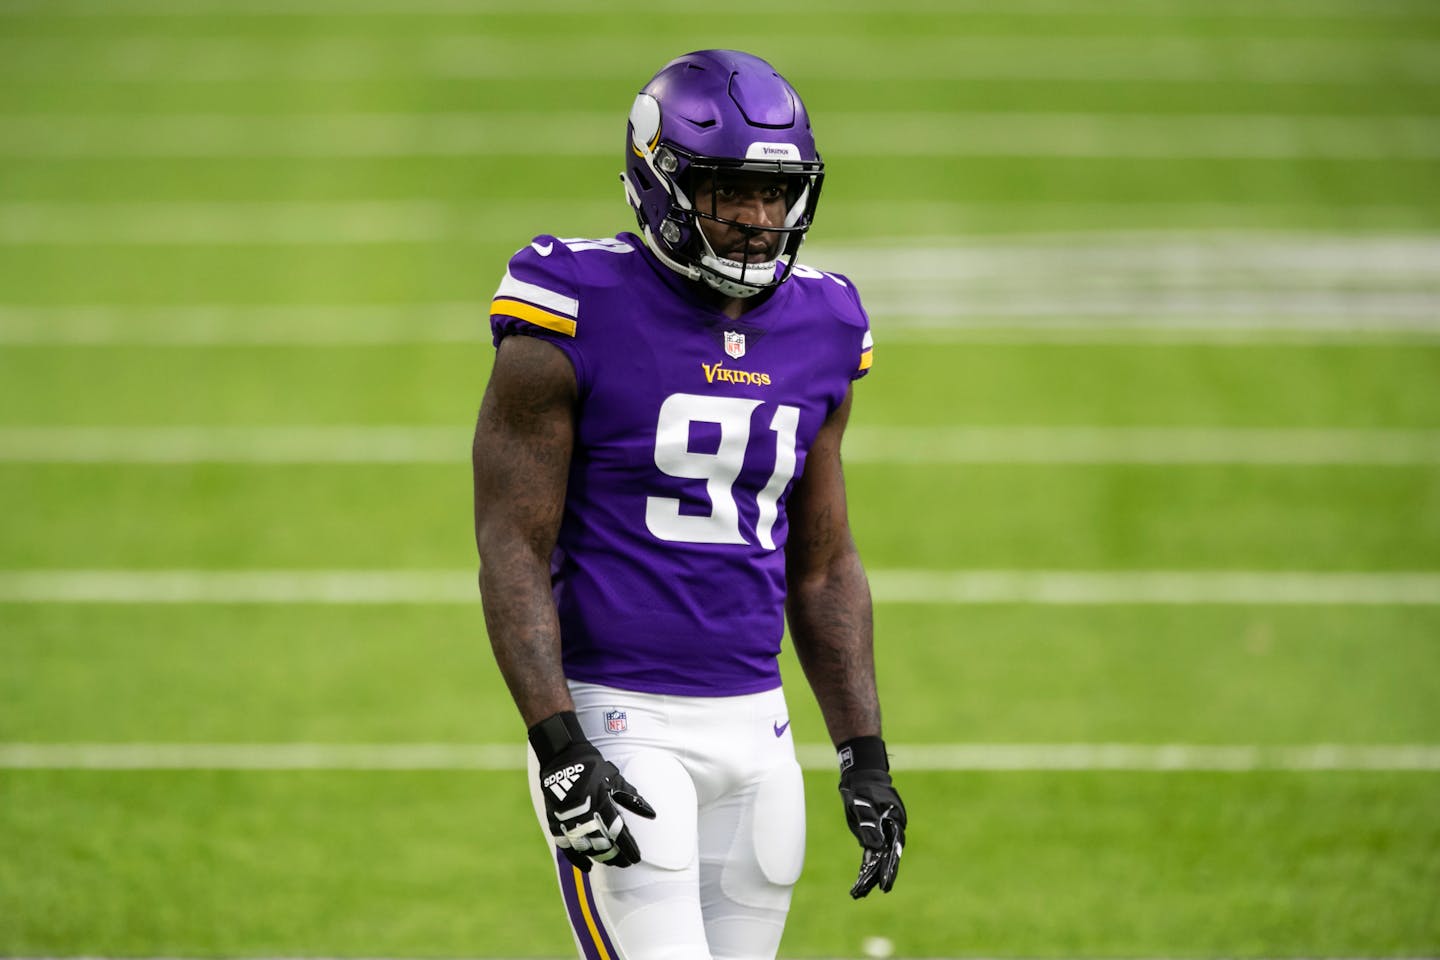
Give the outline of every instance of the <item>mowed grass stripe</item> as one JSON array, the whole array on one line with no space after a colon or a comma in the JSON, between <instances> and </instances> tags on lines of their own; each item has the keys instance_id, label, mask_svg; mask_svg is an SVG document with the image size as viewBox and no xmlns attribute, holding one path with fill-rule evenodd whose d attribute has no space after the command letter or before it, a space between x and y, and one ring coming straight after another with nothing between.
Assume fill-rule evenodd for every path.
<instances>
[{"instance_id":1,"label":"mowed grass stripe","mask_svg":"<svg viewBox=\"0 0 1440 960\"><path fill-rule=\"evenodd\" d=\"M1435 277L1436 234L1419 229L1380 229L1404 219L1404 206L1348 205L1345 214L1373 226L1346 232L1285 226L1313 212L1313 206L1274 203L1174 202L1091 203L1061 202L971 203L936 201L856 199L827 212L859 222L883 223L889 236L868 234L863 245L846 238L856 232L843 223L806 247L806 260L854 273L853 263L871 261L878 280L953 280L958 275L970 279L1043 267L1050 270L1122 266L1146 272L1242 270L1254 280L1262 267L1281 270L1280 281L1304 274L1317 281L1321 270L1403 283ZM454 201L373 198L342 201L190 201L0 202L0 245L328 245L453 242L496 243L496 223L514 223L517 244L531 224L607 224L606 236L628 227L626 207L604 200ZM1011 220L1008 230L979 239L967 238L970 226L998 229L1000 218ZM927 237L938 217L958 225L951 233Z\"/></svg>"},{"instance_id":2,"label":"mowed grass stripe","mask_svg":"<svg viewBox=\"0 0 1440 960\"><path fill-rule=\"evenodd\" d=\"M447 343L476 343L485 339L489 302L449 302L323 305L305 304L200 304L185 306L134 306L103 304L59 307L0 305L0 344L96 346L105 345L167 346L346 345ZM1439 322L1434 332L1440 337Z\"/></svg>"},{"instance_id":3,"label":"mowed grass stripe","mask_svg":"<svg viewBox=\"0 0 1440 960\"><path fill-rule=\"evenodd\" d=\"M1114 464L1329 465L1440 465L1440 430L1379 429L1128 427L1036 427L1020 426L926 427L895 425L882 427L852 426L845 440L845 458L852 463L907 464ZM469 462L470 429L433 426L355 426L299 427L176 426L172 427L0 427L0 463L272 464L416 464Z\"/></svg>"},{"instance_id":4,"label":"mowed grass stripe","mask_svg":"<svg viewBox=\"0 0 1440 960\"><path fill-rule=\"evenodd\" d=\"M25 202L0 204L0 245L154 245L315 244L427 243L456 238L465 222L475 237L485 228L471 219L480 213L473 207L429 201L370 200L341 203L284 202L254 203L141 203L118 201L88 204L54 204ZM486 216L519 220L524 210L517 204L503 204L487 211ZM544 215L543 206L529 210L531 215Z\"/></svg>"},{"instance_id":5,"label":"mowed grass stripe","mask_svg":"<svg viewBox=\"0 0 1440 960\"><path fill-rule=\"evenodd\" d=\"M1246 955L1407 956L1431 952L1434 941L1434 816L1439 780L1434 774L1366 772L1289 773L909 773L903 787L915 830L895 894L846 907L860 855L838 809L834 768L806 775L807 851L783 955L855 956L863 937L885 930L901 956L1162 957ZM5 776L9 804L0 806L10 880L8 954L421 957L575 955L521 773L344 772L340 773L14 771ZM964 896L925 896L939 890L963 891Z\"/></svg>"},{"instance_id":6,"label":"mowed grass stripe","mask_svg":"<svg viewBox=\"0 0 1440 960\"><path fill-rule=\"evenodd\" d=\"M506 0L304 0L253 0L117 0L70 0L58 3L47 0L2 0L0 16L107 17L341 17L402 15L411 17L498 16L546 19L594 12L594 5L570 0L537 6ZM886 8L890 13L916 13L958 18L976 14L1000 14L1025 17L1089 16L1158 18L1229 17L1242 19L1293 18L1417 19L1421 21L1437 17L1433 7L1415 0L1381 0L1369 4L1348 0L1272 0L1261 7L1241 0L1217 0L1213 3L1157 4L1148 0L1002 0L901 0ZM832 14L866 14L875 8L864 0L837 0L824 8ZM733 11L771 12L775 8L761 0L734 0ZM615 5L619 9L635 9L635 3ZM640 6L650 16L654 10Z\"/></svg>"},{"instance_id":7,"label":"mowed grass stripe","mask_svg":"<svg viewBox=\"0 0 1440 960\"><path fill-rule=\"evenodd\" d=\"M896 742L1223 744L1402 744L1440 741L1440 607L1324 606L954 606L880 604L876 610L876 656L888 734ZM459 743L508 741L524 735L487 643L479 603L414 606L56 604L0 604L0 631L7 661L24 667L0 673L0 740L30 743ZM796 742L822 742L826 729L789 642L783 640L780 659Z\"/></svg>"},{"instance_id":8,"label":"mowed grass stripe","mask_svg":"<svg viewBox=\"0 0 1440 960\"><path fill-rule=\"evenodd\" d=\"M1111 312L1104 316L1067 314L1075 300L1036 297L1033 292L1008 303L992 300L995 310L964 315L964 305L951 301L951 313L914 316L876 311L883 344L1043 343L1122 346L1139 342L1175 346L1208 345L1250 346L1343 344L1430 343L1440 338L1440 314L1425 311L1420 300L1370 297L1364 315L1345 309L1346 298L1225 297L1226 314L1216 314L1217 298L1157 303L1139 296L1090 301L1090 307L1104 306ZM0 305L0 344L35 346L201 346L205 347L475 343L485 340L486 301L445 303L310 305L197 304L186 306L128 306L122 305L36 306ZM1116 305L1127 303L1134 315L1120 313ZM1302 312L1305 303L1319 308Z\"/></svg>"},{"instance_id":9,"label":"mowed grass stripe","mask_svg":"<svg viewBox=\"0 0 1440 960\"><path fill-rule=\"evenodd\" d=\"M829 113L825 122L826 150L850 157L1076 157L1178 159L1276 159L1319 158L1373 161L1440 158L1440 125L1433 116L1343 116L935 112ZM12 115L0 117L0 157L403 157L470 156L607 156L614 153L614 112L514 113L341 113L260 117L219 114L48 116Z\"/></svg>"},{"instance_id":10,"label":"mowed grass stripe","mask_svg":"<svg viewBox=\"0 0 1440 960\"><path fill-rule=\"evenodd\" d=\"M866 75L875 78L1002 80L1198 82L1337 85L1391 83L1440 84L1440 44L1409 38L1370 38L1360 42L1329 37L1254 37L1017 35L857 37L848 31L808 34L803 42L778 48L771 57L797 79L851 78L856 61L867 63ZM173 84L285 79L323 82L415 78L482 79L555 76L549 56L560 46L573 67L591 78L634 78L634 62L651 55L661 41L651 35L626 47L627 39L574 34L527 38L445 32L415 37L174 37L130 34L117 37L33 37L0 41L0 74L36 84L52 83L59 72L120 82ZM774 36L727 36L726 44L741 49L775 49Z\"/></svg>"},{"instance_id":11,"label":"mowed grass stripe","mask_svg":"<svg viewBox=\"0 0 1440 960\"><path fill-rule=\"evenodd\" d=\"M943 333L913 341L900 337L896 320L876 316L877 357L873 372L856 385L856 413L849 432L888 424L946 430L961 426L1028 427L1040 426L1404 430L1440 430L1440 394L1430 387L1440 378L1440 352L1431 341L1390 342L1359 338L1337 344L1214 341L1180 348L1174 343L1121 342L1089 346L1067 343L951 344ZM11 428L354 426L447 427L457 438L469 431L495 356L484 311L438 304L429 312L385 305L330 314L330 308L271 308L192 318L228 330L254 316L259 337L286 325L318 331L310 344L136 345L14 345L0 348L0 424ZM389 339L413 315L416 327L431 329L437 343ZM352 318L362 327L355 343L329 343L324 337ZM138 313L157 335L169 321L190 315L162 310ZM468 447L462 438L452 455L462 460ZM697 364L696 387L705 387Z\"/></svg>"},{"instance_id":12,"label":"mowed grass stripe","mask_svg":"<svg viewBox=\"0 0 1440 960\"><path fill-rule=\"evenodd\" d=\"M871 240L879 236L961 236L1029 230L1085 230L1114 224L1174 231L1179 228L1273 228L1337 230L1437 230L1440 192L1430 160L1393 158L1383 162L1317 158L1243 160L1138 158L980 157L950 156L941 162L908 165L905 177L894 177L895 164L833 152L823 143L831 169L819 224L811 241ZM538 152L520 163L507 156L238 157L44 156L3 158L7 176L0 180L0 198L12 203L286 201L299 203L436 200L476 206L487 215L498 264L539 231L610 234L635 223L615 185L621 151L612 144L624 127L623 110L608 132L609 150L585 157ZM347 283L311 295L310 302L332 302ZM87 302L74 292L56 302ZM890 224L891 205L906 215ZM133 295L117 302L150 302ZM591 211L603 211L604 218L587 219Z\"/></svg>"},{"instance_id":13,"label":"mowed grass stripe","mask_svg":"<svg viewBox=\"0 0 1440 960\"><path fill-rule=\"evenodd\" d=\"M1199 605L1440 606L1440 572L1183 571L921 570L875 568L868 573L875 602L900 604ZM474 571L422 570L72 570L14 570L0 572L0 603L203 604L419 604L477 604L479 598Z\"/></svg>"},{"instance_id":14,"label":"mowed grass stripe","mask_svg":"<svg viewBox=\"0 0 1440 960\"><path fill-rule=\"evenodd\" d=\"M807 248L807 261L850 276L863 290L868 308L907 338L954 337L956 331L1018 319L1044 318L1028 327L1062 336L1106 324L1191 336L1213 327L1218 338L1255 332L1296 337L1309 330L1330 337L1400 334L1419 337L1440 333L1440 245L1435 233L1238 232L1141 230L1094 233L1023 234L966 242L953 237L886 239L862 245L829 242ZM375 201L352 204L0 204L0 243L36 250L62 246L88 246L91 265L141 258L132 246L183 245L197 268L209 270L223 257L237 275L243 271L234 251L211 248L245 245L273 258L289 245L340 246L324 252L336 267L361 270L368 255L346 248L361 245L445 244L443 256L475 244L474 257L501 263L511 250L481 235L485 218L472 210L435 203ZM15 342L214 342L334 341L353 313L356 342L374 342L377 307L294 307L215 304L162 308L0 306L0 340ZM35 263L35 269L63 268L77 253L52 251ZM392 305L426 315L442 309L452 318L460 303ZM433 324L414 323L416 341L436 338ZM890 229L919 210L898 205ZM471 302L477 329L487 310L483 302ZM311 334L307 319L327 332ZM597 222L615 222L597 210Z\"/></svg>"},{"instance_id":15,"label":"mowed grass stripe","mask_svg":"<svg viewBox=\"0 0 1440 960\"><path fill-rule=\"evenodd\" d=\"M977 317L942 325L920 322L895 325L886 333L886 342L933 346L954 345L1060 345L1076 347L1121 346L1139 344L1176 347L1226 346L1240 348L1290 344L1308 346L1320 345L1413 344L1426 347L1440 339L1440 330L1425 322L1415 323L1400 319L1347 318L1341 317L1260 319L1248 317L1213 319L1198 315L1193 316L1141 318L1113 317L1081 317L1070 319L1046 317Z\"/></svg>"},{"instance_id":16,"label":"mowed grass stripe","mask_svg":"<svg viewBox=\"0 0 1440 960\"><path fill-rule=\"evenodd\" d=\"M1325 772L1337 771L1440 772L1440 744L1375 745L1322 744L1287 746L1168 744L890 744L888 749L894 769L929 772L1068 771L1238 772L1269 771ZM0 743L0 769L105 770L415 770L446 771L469 770L524 771L525 751L521 743L285 744L223 743ZM799 744L796 749L802 767L827 772L835 767L834 747L822 744Z\"/></svg>"},{"instance_id":17,"label":"mowed grass stripe","mask_svg":"<svg viewBox=\"0 0 1440 960\"><path fill-rule=\"evenodd\" d=\"M807 261L850 276L863 290L868 309L911 339L1016 318L1045 318L1032 328L1062 332L1098 322L1146 328L1167 323L1167 331L1284 332L1293 336L1312 329L1329 336L1399 333L1421 335L1440 333L1440 241L1434 233L1282 233L1146 230L1009 236L965 243L946 237L919 244L912 238L863 245L821 244L807 249ZM86 245L90 264L120 264L135 245L183 245L198 268L210 269L223 258L241 273L240 263L226 247L342 246L325 252L334 266L363 269L363 254L341 248L362 245L445 244L445 255L473 243L476 258L501 263L511 250L479 236L484 217L438 204L377 202L353 204L0 205L0 243L29 248ZM377 306L249 306L219 303L169 307L0 306L0 340L15 342L275 342L336 341L353 318L357 343L375 338ZM388 309L453 315L462 303L394 304ZM35 268L66 267L69 250L37 260ZM417 342L436 337L424 321L414 324ZM487 311L484 302L470 302L477 330ZM900 204L894 213L903 220L915 208ZM100 248L117 245L124 249L107 255ZM310 319L324 332L310 333Z\"/></svg>"}]
</instances>

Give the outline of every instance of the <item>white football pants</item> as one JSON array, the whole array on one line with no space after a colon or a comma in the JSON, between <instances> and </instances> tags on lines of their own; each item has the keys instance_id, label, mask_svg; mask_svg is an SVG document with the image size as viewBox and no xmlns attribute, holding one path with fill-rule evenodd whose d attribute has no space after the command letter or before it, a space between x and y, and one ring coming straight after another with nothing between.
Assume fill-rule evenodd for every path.
<instances>
[{"instance_id":1,"label":"white football pants","mask_svg":"<svg viewBox=\"0 0 1440 960\"><path fill-rule=\"evenodd\" d=\"M580 724L587 737L655 809L653 821L621 811L640 848L641 862L622 869L595 863L587 875L576 868L552 845L538 783L538 763L532 751L529 760L531 798L557 871L564 904L580 957L589 960L773 960L778 949L794 885L803 865L805 826L803 787L782 690L735 697L703 698L645 694L574 682L570 686Z\"/></svg>"}]
</instances>

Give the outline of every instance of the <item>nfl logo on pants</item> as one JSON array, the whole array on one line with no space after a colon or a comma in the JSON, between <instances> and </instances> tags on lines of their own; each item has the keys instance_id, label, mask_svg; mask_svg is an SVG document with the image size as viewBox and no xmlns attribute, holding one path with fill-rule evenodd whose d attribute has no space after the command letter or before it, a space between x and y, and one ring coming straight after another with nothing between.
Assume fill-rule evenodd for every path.
<instances>
[{"instance_id":1,"label":"nfl logo on pants","mask_svg":"<svg viewBox=\"0 0 1440 960\"><path fill-rule=\"evenodd\" d=\"M610 734L617 734L625 732L628 728L627 713L623 710L616 709L608 711L604 714L605 719L606 729Z\"/></svg>"}]
</instances>

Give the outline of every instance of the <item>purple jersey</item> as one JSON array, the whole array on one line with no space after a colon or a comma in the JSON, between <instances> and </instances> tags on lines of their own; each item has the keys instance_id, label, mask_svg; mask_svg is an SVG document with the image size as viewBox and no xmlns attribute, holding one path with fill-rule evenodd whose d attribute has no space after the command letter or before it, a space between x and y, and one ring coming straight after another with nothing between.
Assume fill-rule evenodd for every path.
<instances>
[{"instance_id":1,"label":"purple jersey","mask_svg":"<svg viewBox=\"0 0 1440 960\"><path fill-rule=\"evenodd\" d=\"M540 236L513 257L491 307L494 343L515 332L542 338L563 349L574 367L579 398L574 449L552 573L567 678L652 693L724 697L764 691L781 685L777 659L784 628L786 500L820 426L870 366L871 340L866 313L847 278L801 267L760 306L731 321L657 260L632 233L611 239L581 240Z\"/></svg>"}]
</instances>

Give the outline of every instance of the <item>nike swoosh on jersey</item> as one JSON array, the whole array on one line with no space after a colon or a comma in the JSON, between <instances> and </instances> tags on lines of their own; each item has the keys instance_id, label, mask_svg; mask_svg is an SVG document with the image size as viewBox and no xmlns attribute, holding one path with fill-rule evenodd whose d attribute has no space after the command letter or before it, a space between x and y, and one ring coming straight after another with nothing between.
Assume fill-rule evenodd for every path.
<instances>
[{"instance_id":1,"label":"nike swoosh on jersey","mask_svg":"<svg viewBox=\"0 0 1440 960\"><path fill-rule=\"evenodd\" d=\"M532 241L530 245L541 257L548 257L553 250L553 242L542 245Z\"/></svg>"},{"instance_id":2,"label":"nike swoosh on jersey","mask_svg":"<svg viewBox=\"0 0 1440 960\"><path fill-rule=\"evenodd\" d=\"M774 723L773 726L774 733L777 738L782 736L791 723L788 719L783 724L779 723Z\"/></svg>"}]
</instances>

